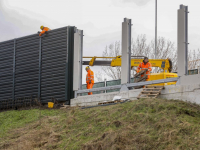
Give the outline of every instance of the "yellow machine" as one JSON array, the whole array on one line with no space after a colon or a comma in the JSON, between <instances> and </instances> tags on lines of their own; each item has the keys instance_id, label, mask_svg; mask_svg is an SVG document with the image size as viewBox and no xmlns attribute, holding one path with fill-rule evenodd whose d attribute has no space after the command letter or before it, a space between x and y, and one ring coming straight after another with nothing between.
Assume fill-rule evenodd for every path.
<instances>
[{"instance_id":1,"label":"yellow machine","mask_svg":"<svg viewBox=\"0 0 200 150\"><path fill-rule=\"evenodd\" d=\"M158 67L164 70L160 73L151 73L149 81L162 79L178 77L179 76L175 73L171 73L172 69L172 63L170 59L149 59L149 61L152 65L152 67ZM92 57L82 57L85 58L91 58L91 59L88 63L85 60L85 64L92 66L96 65L117 67L120 66L121 66L121 56L113 57L95 57L96 56ZM139 65L143 60L144 59L136 58L132 58L131 61L131 68L139 66ZM176 84L176 82L170 82L166 83L156 84L157 85L169 85ZM96 60L97 58L110 59L112 59L112 61L108 61L104 60L105 61L99 61L96 62ZM95 65L95 61L96 63Z\"/></svg>"}]
</instances>

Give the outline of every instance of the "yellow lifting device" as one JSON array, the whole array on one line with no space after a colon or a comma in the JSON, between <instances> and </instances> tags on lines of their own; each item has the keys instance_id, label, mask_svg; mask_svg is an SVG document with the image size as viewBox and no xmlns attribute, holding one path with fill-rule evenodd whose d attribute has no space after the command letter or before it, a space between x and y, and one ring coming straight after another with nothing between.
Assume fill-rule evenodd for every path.
<instances>
[{"instance_id":1,"label":"yellow lifting device","mask_svg":"<svg viewBox=\"0 0 200 150\"><path fill-rule=\"evenodd\" d=\"M170 60L171 59L149 59L149 61L152 65L152 67L158 67L164 70L164 72L171 72L172 68L172 64ZM108 61L107 60L108 64L110 63L110 65L105 65L108 66L116 67L121 66L121 56L113 57L99 57L93 56L95 57L88 56L90 57L82 57L85 58L91 58L91 60L90 60L88 65L90 66L94 66L95 62L97 58L100 59L98 58L104 59L104 60L105 63L105 59L112 59L112 62ZM137 67L143 60L144 59L138 58L132 58L131 61L131 67ZM100 65L104 66L103 63L98 63L98 65ZM103 61L101 61L99 62L103 62Z\"/></svg>"},{"instance_id":2,"label":"yellow lifting device","mask_svg":"<svg viewBox=\"0 0 200 150\"><path fill-rule=\"evenodd\" d=\"M172 69L172 63L170 59L149 59L149 61L152 65L152 67L158 67L164 70L160 73L151 73L150 79L149 79L150 81L155 80L170 78L177 77L179 76L175 73L171 73ZM83 61L83 65L96 66L105 66L120 67L121 65L121 56L113 57L99 57L95 56L93 57L90 56L86 57L82 57L85 58L90 59L90 61ZM131 56L131 68L136 67L143 61L143 58L142 58L138 56ZM158 85L167 85L176 84L176 82L168 82L170 83L155 84ZM104 59L102 60L95 60L97 59ZM135 57L137 58L132 58Z\"/></svg>"}]
</instances>

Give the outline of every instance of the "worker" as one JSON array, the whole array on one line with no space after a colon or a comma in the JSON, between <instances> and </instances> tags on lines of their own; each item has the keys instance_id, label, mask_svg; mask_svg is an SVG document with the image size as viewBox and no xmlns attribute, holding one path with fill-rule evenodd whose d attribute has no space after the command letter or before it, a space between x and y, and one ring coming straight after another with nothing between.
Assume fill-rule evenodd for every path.
<instances>
[{"instance_id":1,"label":"worker","mask_svg":"<svg viewBox=\"0 0 200 150\"><path fill-rule=\"evenodd\" d=\"M137 73L138 73L143 70L147 70L145 74L147 75L147 77L146 81L149 81L150 75L150 71L152 71L152 66L150 62L148 61L148 57L144 57L144 58L143 62L140 63L137 69ZM143 74L140 76L142 77L145 75Z\"/></svg>"},{"instance_id":2,"label":"worker","mask_svg":"<svg viewBox=\"0 0 200 150\"><path fill-rule=\"evenodd\" d=\"M43 31L37 33L39 33L39 36L41 36L48 31L50 30L52 30L47 27L42 26L39 28Z\"/></svg>"},{"instance_id":3,"label":"worker","mask_svg":"<svg viewBox=\"0 0 200 150\"><path fill-rule=\"evenodd\" d=\"M94 84L94 74L92 70L91 70L89 66L88 66L84 69L86 69L87 73L86 77L87 89L92 89L92 88ZM92 92L89 92L88 95L92 95Z\"/></svg>"}]
</instances>

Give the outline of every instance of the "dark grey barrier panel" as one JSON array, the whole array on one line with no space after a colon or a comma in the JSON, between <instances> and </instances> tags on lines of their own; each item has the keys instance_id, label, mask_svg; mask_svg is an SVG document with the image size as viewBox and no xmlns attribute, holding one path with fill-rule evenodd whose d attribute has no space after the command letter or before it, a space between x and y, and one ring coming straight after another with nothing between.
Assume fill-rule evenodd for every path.
<instances>
[{"instance_id":1,"label":"dark grey barrier panel","mask_svg":"<svg viewBox=\"0 0 200 150\"><path fill-rule=\"evenodd\" d=\"M14 45L14 40L9 40L11 41L7 41L0 43L0 103L1 101L1 100L6 99L6 100L11 99L12 101L14 93L13 92L13 63L14 49L15 49ZM0 104L1 106L1 102Z\"/></svg>"},{"instance_id":2,"label":"dark grey barrier panel","mask_svg":"<svg viewBox=\"0 0 200 150\"><path fill-rule=\"evenodd\" d=\"M73 88L73 62L74 40L74 35L75 27L68 26L53 30L49 31L46 35L40 37L36 34L31 35L3 42L0 42L0 105L0 109L5 108L12 108L18 106L35 103L33 100L37 98L39 100L44 103L57 99L55 100L66 102L66 104L70 104L70 99L74 97Z\"/></svg>"},{"instance_id":3,"label":"dark grey barrier panel","mask_svg":"<svg viewBox=\"0 0 200 150\"><path fill-rule=\"evenodd\" d=\"M72 57L71 52L69 56L67 51L72 51L73 53L73 47L69 46L68 45L69 40L74 41L73 37L74 31L74 27L65 27L63 28L54 30L49 32L46 36L42 38L41 47L41 58L42 62L41 69L41 100L44 104L45 103L52 100L65 101L69 104L70 96L72 95L68 95L68 91L73 92L71 87L71 91L66 89L73 86L71 86L68 80L69 80L67 76L70 74L74 74L72 70L70 73L71 67L69 71L66 67L67 66L66 59L67 61L69 57ZM69 62L73 64L72 60ZM74 79L69 79L72 80Z\"/></svg>"},{"instance_id":4,"label":"dark grey barrier panel","mask_svg":"<svg viewBox=\"0 0 200 150\"><path fill-rule=\"evenodd\" d=\"M38 69L39 63L38 59L39 53L39 36L36 34L35 34L27 37L23 38L16 39L16 51L15 64L16 62L15 71L15 99L22 97L29 96L37 95L38 94L37 89L38 85L39 67ZM30 81L32 82L30 85Z\"/></svg>"}]
</instances>

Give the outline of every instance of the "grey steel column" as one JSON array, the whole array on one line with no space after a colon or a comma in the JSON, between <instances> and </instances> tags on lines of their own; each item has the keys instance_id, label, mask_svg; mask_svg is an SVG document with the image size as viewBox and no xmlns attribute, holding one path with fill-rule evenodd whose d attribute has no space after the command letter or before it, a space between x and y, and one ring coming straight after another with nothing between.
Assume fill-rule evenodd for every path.
<instances>
[{"instance_id":1,"label":"grey steel column","mask_svg":"<svg viewBox=\"0 0 200 150\"><path fill-rule=\"evenodd\" d=\"M155 0L155 59L157 59L157 54L156 56L157 50L157 0ZM156 70L157 70L157 69L156 68Z\"/></svg>"},{"instance_id":2,"label":"grey steel column","mask_svg":"<svg viewBox=\"0 0 200 150\"><path fill-rule=\"evenodd\" d=\"M74 59L73 76L73 90L76 91L81 90L82 88L82 65L83 49L83 31L81 30L76 29L74 35ZM77 92L75 92L75 97L77 97Z\"/></svg>"},{"instance_id":3,"label":"grey steel column","mask_svg":"<svg viewBox=\"0 0 200 150\"><path fill-rule=\"evenodd\" d=\"M131 63L130 65L131 61L131 19L124 18L124 22L122 24L122 56L121 73L121 84L131 83L130 82L131 72Z\"/></svg>"},{"instance_id":4,"label":"grey steel column","mask_svg":"<svg viewBox=\"0 0 200 150\"><path fill-rule=\"evenodd\" d=\"M15 65L16 61L15 63L16 53L16 39L14 39L14 44L13 57L13 87L12 96L13 102L15 99Z\"/></svg>"},{"instance_id":5,"label":"grey steel column","mask_svg":"<svg viewBox=\"0 0 200 150\"><path fill-rule=\"evenodd\" d=\"M81 43L81 50L80 48L81 53L80 58L80 84L79 87L80 85L80 90L82 90L82 72L83 66L82 68L83 60L83 38L84 34L83 36L83 30L80 30L80 35L81 41L80 45Z\"/></svg>"},{"instance_id":6,"label":"grey steel column","mask_svg":"<svg viewBox=\"0 0 200 150\"><path fill-rule=\"evenodd\" d=\"M105 77L104 82L106 88L107 85L107 81ZM108 93L106 91L105 89L105 93Z\"/></svg>"},{"instance_id":7,"label":"grey steel column","mask_svg":"<svg viewBox=\"0 0 200 150\"><path fill-rule=\"evenodd\" d=\"M188 40L188 6L185 6L185 54L186 52L185 59L186 62L185 67L186 69L185 72L186 70L185 74L188 75L188 43L189 45Z\"/></svg>"},{"instance_id":8,"label":"grey steel column","mask_svg":"<svg viewBox=\"0 0 200 150\"><path fill-rule=\"evenodd\" d=\"M188 7L183 5L180 5L180 9L178 11L178 27L177 31L178 31L177 35L178 37L177 41L178 41L177 45L178 49L178 75L180 76L187 75L188 73L188 58L187 60L188 54Z\"/></svg>"},{"instance_id":9,"label":"grey steel column","mask_svg":"<svg viewBox=\"0 0 200 150\"><path fill-rule=\"evenodd\" d=\"M41 63L42 59L42 46L41 48L42 43L42 39L40 36L39 41L39 74L38 87L38 101L40 101L41 95L41 65L42 61Z\"/></svg>"}]
</instances>

